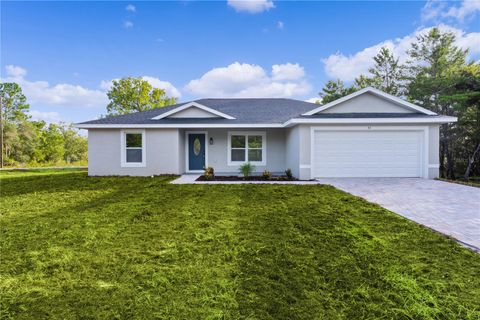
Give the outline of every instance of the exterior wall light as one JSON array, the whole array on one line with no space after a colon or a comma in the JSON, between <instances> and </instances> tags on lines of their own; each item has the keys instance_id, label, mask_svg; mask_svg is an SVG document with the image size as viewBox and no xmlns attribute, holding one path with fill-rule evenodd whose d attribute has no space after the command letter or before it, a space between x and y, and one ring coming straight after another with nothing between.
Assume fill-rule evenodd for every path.
<instances>
[{"instance_id":1,"label":"exterior wall light","mask_svg":"<svg viewBox=\"0 0 480 320\"><path fill-rule=\"evenodd\" d=\"M214 143L214 139L211 137L210 136L209 143L211 145L215 144Z\"/></svg>"}]
</instances>

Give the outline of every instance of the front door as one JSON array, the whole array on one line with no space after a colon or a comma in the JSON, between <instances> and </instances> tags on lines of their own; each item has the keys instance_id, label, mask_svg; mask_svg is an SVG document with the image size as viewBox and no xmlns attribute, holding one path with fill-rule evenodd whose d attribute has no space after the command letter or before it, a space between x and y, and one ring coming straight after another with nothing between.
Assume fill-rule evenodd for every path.
<instances>
[{"instance_id":1,"label":"front door","mask_svg":"<svg viewBox=\"0 0 480 320\"><path fill-rule=\"evenodd\" d=\"M189 133L188 136L188 166L189 164L188 171L194 171L203 170L205 166L205 134L199 133Z\"/></svg>"}]
</instances>

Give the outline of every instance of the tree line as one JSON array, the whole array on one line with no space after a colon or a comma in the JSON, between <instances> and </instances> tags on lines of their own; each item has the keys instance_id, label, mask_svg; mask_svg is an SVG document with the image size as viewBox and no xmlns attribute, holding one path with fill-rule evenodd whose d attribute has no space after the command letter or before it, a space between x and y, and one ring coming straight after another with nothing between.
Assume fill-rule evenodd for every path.
<instances>
[{"instance_id":1,"label":"tree line","mask_svg":"<svg viewBox=\"0 0 480 320\"><path fill-rule=\"evenodd\" d=\"M476 62L467 62L468 50L463 50L455 45L455 35L450 32L443 32L436 28L432 28L428 33L417 37L407 52L408 58L405 63L400 63L398 58L387 48L383 47L373 59L374 65L369 69L368 74L357 77L351 86L339 80L329 80L319 94L322 105L366 87L370 86L391 94L405 99L417 105L442 115L458 117L458 122L440 125L440 173L443 178L455 179L460 175L466 179L472 176L480 177L480 64Z\"/></svg>"},{"instance_id":2,"label":"tree line","mask_svg":"<svg viewBox=\"0 0 480 320\"><path fill-rule=\"evenodd\" d=\"M0 124L0 139L2 150L0 158L0 163L2 167L6 166L10 167L25 166L45 166L86 165L87 161L87 139L79 134L72 124L62 123L58 124L52 123L48 124L44 121L33 121L28 113L29 106L20 86L15 83L1 83L0 86L1 111L0 115L1 119Z\"/></svg>"}]
</instances>

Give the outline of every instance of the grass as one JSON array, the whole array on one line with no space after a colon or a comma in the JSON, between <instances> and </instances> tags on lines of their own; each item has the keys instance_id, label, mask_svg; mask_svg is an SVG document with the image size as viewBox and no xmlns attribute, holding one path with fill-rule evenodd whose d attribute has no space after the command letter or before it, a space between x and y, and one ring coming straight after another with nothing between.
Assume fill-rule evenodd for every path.
<instances>
[{"instance_id":1,"label":"grass","mask_svg":"<svg viewBox=\"0 0 480 320\"><path fill-rule=\"evenodd\" d=\"M480 178L476 177L468 180L462 179L453 180L442 178L438 178L438 180L451 183L455 183L469 186L474 187L480 188Z\"/></svg>"},{"instance_id":2,"label":"grass","mask_svg":"<svg viewBox=\"0 0 480 320\"><path fill-rule=\"evenodd\" d=\"M321 319L480 319L480 256L444 237L377 206L328 186L266 185L169 185L170 177L138 178L130 177L87 177L85 171L1 172L0 319Z\"/></svg>"},{"instance_id":3,"label":"grass","mask_svg":"<svg viewBox=\"0 0 480 320\"><path fill-rule=\"evenodd\" d=\"M17 169L28 168L55 168L88 167L88 160L86 159L72 162L68 162L63 160L56 161L42 162L34 162L22 163L11 161L7 159L4 164L5 168Z\"/></svg>"}]
</instances>

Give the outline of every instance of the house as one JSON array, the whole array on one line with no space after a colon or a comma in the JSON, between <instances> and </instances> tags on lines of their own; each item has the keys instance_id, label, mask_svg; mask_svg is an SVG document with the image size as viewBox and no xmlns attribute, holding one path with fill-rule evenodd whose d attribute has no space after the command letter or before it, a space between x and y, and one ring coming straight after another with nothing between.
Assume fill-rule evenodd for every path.
<instances>
[{"instance_id":1,"label":"house","mask_svg":"<svg viewBox=\"0 0 480 320\"><path fill-rule=\"evenodd\" d=\"M111 175L145 176L163 174L202 173L205 166L212 166L217 174L238 174L239 166L247 161L255 165L257 173L267 169L273 173L282 172L288 167L299 179L309 179L321 177L409 177L436 178L439 172L439 125L457 121L454 117L442 116L396 97L372 88L366 88L322 106L302 101L287 99L202 99L147 111L106 118L80 123L76 127L88 130L89 174L94 176Z\"/></svg>"}]
</instances>

